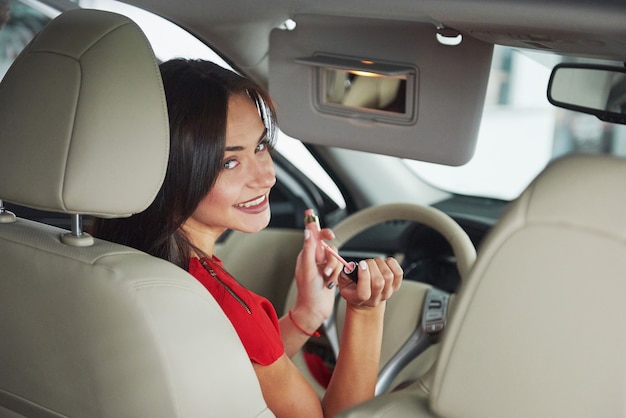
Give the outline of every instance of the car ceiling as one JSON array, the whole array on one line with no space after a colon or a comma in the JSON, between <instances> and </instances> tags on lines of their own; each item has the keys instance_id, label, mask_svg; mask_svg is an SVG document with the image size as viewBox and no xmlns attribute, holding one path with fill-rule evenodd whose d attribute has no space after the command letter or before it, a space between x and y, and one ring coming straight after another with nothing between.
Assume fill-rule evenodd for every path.
<instances>
[{"instance_id":1,"label":"car ceiling","mask_svg":"<svg viewBox=\"0 0 626 418\"><path fill-rule=\"evenodd\" d=\"M544 49L624 60L626 32L623 17L626 12L626 3L621 0L394 0L379 1L375 0L247 0L225 1L192 0L180 1L158 0L128 0L124 2L153 11L177 23L211 44L235 61L236 65L260 81L267 79L266 55L270 30L289 18L293 18L300 14L313 14L427 22L454 29L487 42L520 47Z\"/></svg>"},{"instance_id":2,"label":"car ceiling","mask_svg":"<svg viewBox=\"0 0 626 418\"><path fill-rule=\"evenodd\" d=\"M490 51L484 47L497 44L621 61L626 61L626 25L622 22L626 12L626 3L622 0L464 0L247 0L225 1L191 0L180 1L160 0L125 0L124 2L156 13L188 30L211 46L236 68L268 89L282 107L281 128L288 134L310 144L329 145L450 165L462 165L470 159L475 147L489 69ZM409 64L419 70L419 85L416 102L419 107L414 126L386 125L375 121L321 114L312 107L316 93L309 79L300 75L292 61L319 52L347 55L371 53L370 58ZM456 52L432 47L437 30L461 34L465 40ZM297 36L275 35L286 19L295 19ZM407 45L403 48L389 48L377 40L384 36L388 45ZM49 3L70 4L68 0L48 0ZM378 27L378 31L368 31L366 25ZM345 28L357 28L346 36ZM406 35L397 33L406 27Z\"/></svg>"}]
</instances>

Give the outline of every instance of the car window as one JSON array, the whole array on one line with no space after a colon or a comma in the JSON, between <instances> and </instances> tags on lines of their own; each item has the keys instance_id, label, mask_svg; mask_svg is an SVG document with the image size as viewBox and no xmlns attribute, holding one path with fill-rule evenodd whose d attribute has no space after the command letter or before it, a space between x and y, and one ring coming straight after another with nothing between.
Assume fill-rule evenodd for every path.
<instances>
[{"instance_id":1,"label":"car window","mask_svg":"<svg viewBox=\"0 0 626 418\"><path fill-rule=\"evenodd\" d=\"M552 67L562 61L572 62L571 58L557 56L553 54L496 46L494 54L485 104L475 154L467 164L459 167L452 167L407 160L405 161L422 179L443 190L458 194L509 200L516 198L549 161L565 154L578 152L626 155L626 127L603 122L593 116L556 108L548 102L546 92Z\"/></svg>"},{"instance_id":2,"label":"car window","mask_svg":"<svg viewBox=\"0 0 626 418\"><path fill-rule=\"evenodd\" d=\"M41 10L16 0L0 0L0 79L1 79L17 56L36 34L51 20L51 16L45 13Z\"/></svg>"}]
</instances>

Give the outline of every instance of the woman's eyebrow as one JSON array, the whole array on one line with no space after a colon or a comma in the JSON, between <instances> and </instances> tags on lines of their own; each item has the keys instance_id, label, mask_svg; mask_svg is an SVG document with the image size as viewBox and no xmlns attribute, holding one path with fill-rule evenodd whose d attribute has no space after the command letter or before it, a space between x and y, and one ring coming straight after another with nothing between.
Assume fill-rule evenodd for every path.
<instances>
[{"instance_id":1,"label":"woman's eyebrow","mask_svg":"<svg viewBox=\"0 0 626 418\"><path fill-rule=\"evenodd\" d=\"M244 147L242 146L230 146L225 148L225 151L230 152L236 151L240 151L244 150Z\"/></svg>"},{"instance_id":2,"label":"woman's eyebrow","mask_svg":"<svg viewBox=\"0 0 626 418\"><path fill-rule=\"evenodd\" d=\"M225 151L230 152L242 151L246 148L243 146L235 145L237 146L233 146L227 147L226 146ZM265 140L267 133L267 127L262 133L259 138L259 139L256 144L260 143Z\"/></svg>"}]
</instances>

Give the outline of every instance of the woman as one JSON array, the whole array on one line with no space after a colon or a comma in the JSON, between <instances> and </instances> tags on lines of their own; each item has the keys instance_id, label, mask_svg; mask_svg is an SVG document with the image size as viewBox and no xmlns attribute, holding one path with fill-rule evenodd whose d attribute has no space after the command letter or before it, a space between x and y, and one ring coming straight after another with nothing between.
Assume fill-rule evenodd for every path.
<instances>
[{"instance_id":1,"label":"woman","mask_svg":"<svg viewBox=\"0 0 626 418\"><path fill-rule=\"evenodd\" d=\"M227 228L252 233L265 228L270 221L269 194L276 181L270 150L276 134L275 113L267 94L249 80L209 62L177 59L163 63L161 69L170 118L171 142L168 169L162 188L148 209L127 219L101 220L96 223L94 232L98 237L134 247L172 262L187 270L211 292L235 327L251 360L267 404L276 416L316 417L333 415L373 396L379 364L385 301L400 287L402 270L394 258L360 261L357 285L341 273L341 265L332 257L327 257L322 264L315 263L318 243L309 230L305 230L303 247L297 259L295 274L298 294L294 308L280 320L268 301L242 287L222 268L220 260L212 254L216 240ZM338 360L322 402L290 359L332 312L336 283L347 302L346 316ZM324 228L319 235L323 239L333 239L332 231Z\"/></svg>"}]
</instances>

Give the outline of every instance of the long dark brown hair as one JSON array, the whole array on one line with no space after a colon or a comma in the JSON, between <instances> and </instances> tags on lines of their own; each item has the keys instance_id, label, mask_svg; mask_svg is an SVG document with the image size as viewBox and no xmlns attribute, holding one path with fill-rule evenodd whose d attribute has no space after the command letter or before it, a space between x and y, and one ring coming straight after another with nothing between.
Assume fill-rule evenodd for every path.
<instances>
[{"instance_id":1,"label":"long dark brown hair","mask_svg":"<svg viewBox=\"0 0 626 418\"><path fill-rule=\"evenodd\" d=\"M267 136L270 142L275 141L276 123L275 112L267 93L250 80L208 61L198 60L174 59L160 65L169 114L170 134L170 146L168 166L163 184L152 204L144 211L128 218L116 219L96 219L90 231L95 237L129 246L170 261L187 270L191 251L199 252L182 233L181 226L193 213L202 199L209 193L222 169L225 149L227 115L229 98L233 95L245 94L255 103L268 132Z\"/></svg>"}]
</instances>

